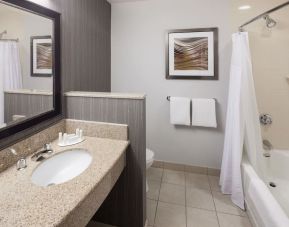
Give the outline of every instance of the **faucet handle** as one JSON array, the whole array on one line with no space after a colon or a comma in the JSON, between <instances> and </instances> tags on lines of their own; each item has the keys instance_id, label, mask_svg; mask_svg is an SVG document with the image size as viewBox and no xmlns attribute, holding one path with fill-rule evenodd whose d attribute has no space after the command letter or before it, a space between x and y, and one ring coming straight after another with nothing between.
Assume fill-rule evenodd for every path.
<instances>
[{"instance_id":1,"label":"faucet handle","mask_svg":"<svg viewBox=\"0 0 289 227\"><path fill-rule=\"evenodd\" d=\"M26 168L27 167L27 163L25 158L20 158L22 159L18 160L17 165L16 163L17 170L22 170Z\"/></svg>"},{"instance_id":2,"label":"faucet handle","mask_svg":"<svg viewBox=\"0 0 289 227\"><path fill-rule=\"evenodd\" d=\"M44 149L47 150L51 150L51 143L48 143L44 145Z\"/></svg>"}]
</instances>

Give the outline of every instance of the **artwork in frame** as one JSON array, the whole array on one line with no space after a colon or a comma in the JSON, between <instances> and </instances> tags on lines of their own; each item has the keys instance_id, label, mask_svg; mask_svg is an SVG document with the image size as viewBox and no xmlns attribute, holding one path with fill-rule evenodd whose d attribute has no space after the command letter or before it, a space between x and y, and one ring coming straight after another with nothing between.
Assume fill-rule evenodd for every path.
<instances>
[{"instance_id":1,"label":"artwork in frame","mask_svg":"<svg viewBox=\"0 0 289 227\"><path fill-rule=\"evenodd\" d=\"M218 28L203 28L201 29L196 29L174 30L169 31L167 39L168 42L167 47L167 72L166 79L193 79L214 80L218 80Z\"/></svg>"},{"instance_id":2,"label":"artwork in frame","mask_svg":"<svg viewBox=\"0 0 289 227\"><path fill-rule=\"evenodd\" d=\"M35 36L31 37L31 76L36 77L48 77L52 76L53 62L53 50L52 40L51 36Z\"/></svg>"}]
</instances>

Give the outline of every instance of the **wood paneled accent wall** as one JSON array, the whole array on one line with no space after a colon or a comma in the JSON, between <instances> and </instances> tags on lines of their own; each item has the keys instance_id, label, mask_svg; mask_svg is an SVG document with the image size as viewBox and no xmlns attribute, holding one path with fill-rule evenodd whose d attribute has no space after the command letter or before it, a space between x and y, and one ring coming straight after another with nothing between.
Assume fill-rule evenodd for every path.
<instances>
[{"instance_id":1,"label":"wood paneled accent wall","mask_svg":"<svg viewBox=\"0 0 289 227\"><path fill-rule=\"evenodd\" d=\"M52 0L53 9L61 13L61 40L62 78L63 76L62 85L64 91L110 91L111 87L111 17L111 5L105 0Z\"/></svg>"},{"instance_id":2,"label":"wood paneled accent wall","mask_svg":"<svg viewBox=\"0 0 289 227\"><path fill-rule=\"evenodd\" d=\"M123 99L109 98L87 97L69 97L66 98L67 119L73 119L106 122L126 124L128 125L130 146L127 152L127 165L124 172L121 177L121 182L118 182L116 189L112 191L110 198L109 197L106 205L104 202L100 215L96 215L96 218L100 218L104 223L122 227L142 227L145 225L146 215L146 202L145 198L146 189L146 185L145 181L146 177L146 119L145 114L146 110L145 99Z\"/></svg>"},{"instance_id":3,"label":"wood paneled accent wall","mask_svg":"<svg viewBox=\"0 0 289 227\"><path fill-rule=\"evenodd\" d=\"M29 94L19 94L5 93L4 96L4 113L5 121L6 123L11 122L12 122L12 116L15 115L23 115L29 118L40 114L46 112L51 111L53 108L53 100L52 95Z\"/></svg>"}]
</instances>

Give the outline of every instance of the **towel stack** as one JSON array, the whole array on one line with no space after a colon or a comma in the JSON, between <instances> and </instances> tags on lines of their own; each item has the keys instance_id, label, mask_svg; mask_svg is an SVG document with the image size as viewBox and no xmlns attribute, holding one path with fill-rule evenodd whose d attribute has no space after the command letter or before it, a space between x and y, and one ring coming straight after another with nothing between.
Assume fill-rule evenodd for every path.
<instances>
[{"instance_id":1,"label":"towel stack","mask_svg":"<svg viewBox=\"0 0 289 227\"><path fill-rule=\"evenodd\" d=\"M190 126L188 125L203 127L210 127L215 128L217 127L216 114L216 104L215 99L193 99L177 97L171 97L170 102L170 116L171 124L178 125L185 125Z\"/></svg>"}]
</instances>

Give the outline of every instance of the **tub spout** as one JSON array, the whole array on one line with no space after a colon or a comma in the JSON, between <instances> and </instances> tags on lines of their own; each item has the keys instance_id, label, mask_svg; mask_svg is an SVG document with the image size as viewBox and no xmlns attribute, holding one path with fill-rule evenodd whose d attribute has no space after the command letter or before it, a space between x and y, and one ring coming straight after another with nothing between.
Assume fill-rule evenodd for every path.
<instances>
[{"instance_id":1,"label":"tub spout","mask_svg":"<svg viewBox=\"0 0 289 227\"><path fill-rule=\"evenodd\" d=\"M270 157L271 155L270 156L270 151L273 150L273 146L269 140L263 140L263 148L265 152L264 151L264 156L266 157Z\"/></svg>"},{"instance_id":2,"label":"tub spout","mask_svg":"<svg viewBox=\"0 0 289 227\"><path fill-rule=\"evenodd\" d=\"M272 150L273 148L273 146L270 141L266 140L263 140L263 148L266 150Z\"/></svg>"}]
</instances>

